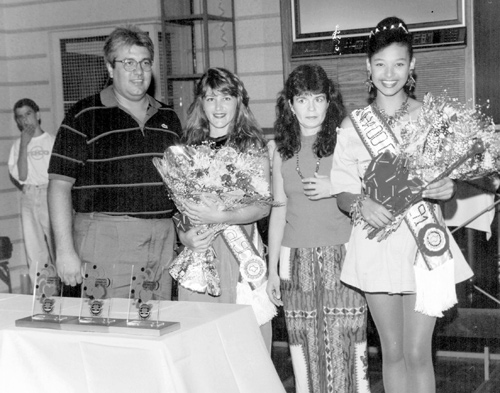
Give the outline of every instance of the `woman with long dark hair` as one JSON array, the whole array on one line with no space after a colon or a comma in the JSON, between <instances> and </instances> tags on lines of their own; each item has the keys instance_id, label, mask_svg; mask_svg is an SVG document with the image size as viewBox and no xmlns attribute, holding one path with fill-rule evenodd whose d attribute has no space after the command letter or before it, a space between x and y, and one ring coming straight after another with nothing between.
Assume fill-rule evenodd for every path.
<instances>
[{"instance_id":1,"label":"woman with long dark hair","mask_svg":"<svg viewBox=\"0 0 500 393\"><path fill-rule=\"evenodd\" d=\"M349 218L338 209L336 200L332 196L329 175L332 163L332 157L336 144L336 129L346 114L340 92L321 67L317 65L301 65L291 72L277 100L275 128L276 149L273 161L273 191L275 200L284 205L272 208L269 232L269 264L268 295L275 304L284 306L285 316L297 392L368 392L366 331L367 309L363 295L340 282L340 273L351 228Z\"/></svg>"}]
</instances>

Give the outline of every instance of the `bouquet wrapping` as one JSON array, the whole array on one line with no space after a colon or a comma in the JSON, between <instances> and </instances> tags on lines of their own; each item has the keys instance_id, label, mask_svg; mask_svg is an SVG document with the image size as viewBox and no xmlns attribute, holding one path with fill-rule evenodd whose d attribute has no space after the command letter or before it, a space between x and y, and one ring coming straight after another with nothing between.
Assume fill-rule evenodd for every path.
<instances>
[{"instance_id":1,"label":"bouquet wrapping","mask_svg":"<svg viewBox=\"0 0 500 393\"><path fill-rule=\"evenodd\" d=\"M273 204L269 188L269 184L264 175L262 165L262 158L268 154L266 149L250 149L245 152L239 152L232 147L226 146L214 150L208 142L197 146L185 146L181 145L169 147L162 158L154 158L153 162L160 173L171 197L182 215L173 218L177 226L185 231L192 227L188 216L182 214L187 201L198 203L203 203L203 199L207 198L216 203L220 210L231 210L257 203L268 204ZM220 296L220 283L218 274L213 264L216 255L211 247L205 253L198 253L186 248L174 259L168 270L173 278L177 280L181 286L197 292L208 293L214 296ZM198 231L202 233L210 228L219 233L227 228L227 224L198 225Z\"/></svg>"},{"instance_id":2,"label":"bouquet wrapping","mask_svg":"<svg viewBox=\"0 0 500 393\"><path fill-rule=\"evenodd\" d=\"M500 167L500 133L496 132L492 119L482 113L480 106L468 106L445 94L433 97L429 92L424 98L420 114L416 122L407 123L401 133L402 140L398 154L393 155L386 153L375 159L366 171L364 180L369 195L389 208L395 217L393 223L380 230L370 228L368 237L382 240L396 230L411 206L422 199L421 194L428 185L446 177L457 180L467 180L497 174ZM385 174L391 173L391 177L385 176L378 166L386 166Z\"/></svg>"},{"instance_id":3,"label":"bouquet wrapping","mask_svg":"<svg viewBox=\"0 0 500 393\"><path fill-rule=\"evenodd\" d=\"M450 170L448 177L460 180L467 180L493 174L498 172L500 161L500 133L496 132L493 120L481 112L481 106L470 106L462 103L446 94L434 97L429 93L424 98L420 114L416 122L408 123L402 133L401 155L409 160L407 165L411 176L423 179L435 178L446 171ZM485 148L482 152L468 156L468 154L477 142L482 142ZM468 158L458 165L454 166L463 157Z\"/></svg>"}]
</instances>

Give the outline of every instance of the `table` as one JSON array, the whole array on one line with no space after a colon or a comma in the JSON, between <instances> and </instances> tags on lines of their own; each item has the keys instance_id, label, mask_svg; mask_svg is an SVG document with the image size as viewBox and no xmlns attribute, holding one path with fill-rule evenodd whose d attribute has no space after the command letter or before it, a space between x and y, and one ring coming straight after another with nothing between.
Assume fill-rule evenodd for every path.
<instances>
[{"instance_id":1,"label":"table","mask_svg":"<svg viewBox=\"0 0 500 393\"><path fill-rule=\"evenodd\" d=\"M182 328L159 337L106 333L38 329L15 327L15 320L31 314L32 297L27 295L0 294L0 392L70 393L74 392L97 393L157 392L194 393L285 393L284 389L267 350L251 307L242 305L165 301L161 303L161 320L180 322ZM63 315L78 315L79 299L65 298L63 304ZM125 299L114 299L115 310L112 317L125 318L127 306Z\"/></svg>"}]
</instances>

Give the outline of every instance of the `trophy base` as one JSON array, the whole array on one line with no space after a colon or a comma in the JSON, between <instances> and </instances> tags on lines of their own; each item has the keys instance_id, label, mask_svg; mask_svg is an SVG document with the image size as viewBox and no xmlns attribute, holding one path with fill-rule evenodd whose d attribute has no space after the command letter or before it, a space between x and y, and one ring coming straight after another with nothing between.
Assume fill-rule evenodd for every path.
<instances>
[{"instance_id":1,"label":"trophy base","mask_svg":"<svg viewBox=\"0 0 500 393\"><path fill-rule=\"evenodd\" d=\"M94 323L87 321L83 323L75 316L60 316L59 319L34 319L33 316L23 318L19 319L15 322L16 327L41 328L48 329L74 331L112 333L126 334L148 336L161 336L165 334L180 329L180 322L174 322L163 321L153 322L148 322L137 324L128 324L126 319L118 319L108 320L109 323L105 324L101 321Z\"/></svg>"},{"instance_id":2,"label":"trophy base","mask_svg":"<svg viewBox=\"0 0 500 393\"><path fill-rule=\"evenodd\" d=\"M116 323L116 319L105 318L89 317L80 317L78 321L79 321L79 324L88 325L111 326L115 323Z\"/></svg>"},{"instance_id":3,"label":"trophy base","mask_svg":"<svg viewBox=\"0 0 500 393\"><path fill-rule=\"evenodd\" d=\"M130 320L126 323L128 327L138 327L153 328L157 328L162 327L165 323L166 322L160 321L152 321L134 320Z\"/></svg>"},{"instance_id":4,"label":"trophy base","mask_svg":"<svg viewBox=\"0 0 500 393\"><path fill-rule=\"evenodd\" d=\"M33 316L29 316L15 321L15 326L18 327L43 328L49 329L60 330L63 323L67 323L71 320L77 320L79 317L71 316L53 316L50 318L39 318L43 314L38 314Z\"/></svg>"},{"instance_id":5,"label":"trophy base","mask_svg":"<svg viewBox=\"0 0 500 393\"><path fill-rule=\"evenodd\" d=\"M55 323L59 323L69 318L73 318L75 317L71 317L62 315L56 315L40 314L39 314L32 315L31 319L38 321L52 321Z\"/></svg>"},{"instance_id":6,"label":"trophy base","mask_svg":"<svg viewBox=\"0 0 500 393\"><path fill-rule=\"evenodd\" d=\"M134 323L129 322L125 319L121 320L115 325L110 329L110 332L117 333L121 333L138 335L153 336L160 336L165 334L180 329L180 322L170 322L164 321L152 322L138 321L138 323L132 322Z\"/></svg>"}]
</instances>

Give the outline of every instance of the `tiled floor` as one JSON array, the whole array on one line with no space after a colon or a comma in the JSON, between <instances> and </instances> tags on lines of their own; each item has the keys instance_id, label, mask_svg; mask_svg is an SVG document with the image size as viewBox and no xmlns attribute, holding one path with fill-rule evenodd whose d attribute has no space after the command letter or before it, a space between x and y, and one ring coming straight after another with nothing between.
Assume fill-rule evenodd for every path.
<instances>
[{"instance_id":1,"label":"tiled floor","mask_svg":"<svg viewBox=\"0 0 500 393\"><path fill-rule=\"evenodd\" d=\"M490 380L490 386L484 385L484 364L482 359L460 359L437 356L435 364L435 368L437 393L487 393L500 392L500 381L496 381ZM288 346L282 342L278 342L273 345L272 356L273 361L287 393L294 393L294 380L292 366ZM369 360L369 370L370 384L372 393L383 393L382 377L380 356L376 353L371 353ZM492 361L490 364L490 372L495 378L495 371L500 374L500 361Z\"/></svg>"}]
</instances>

